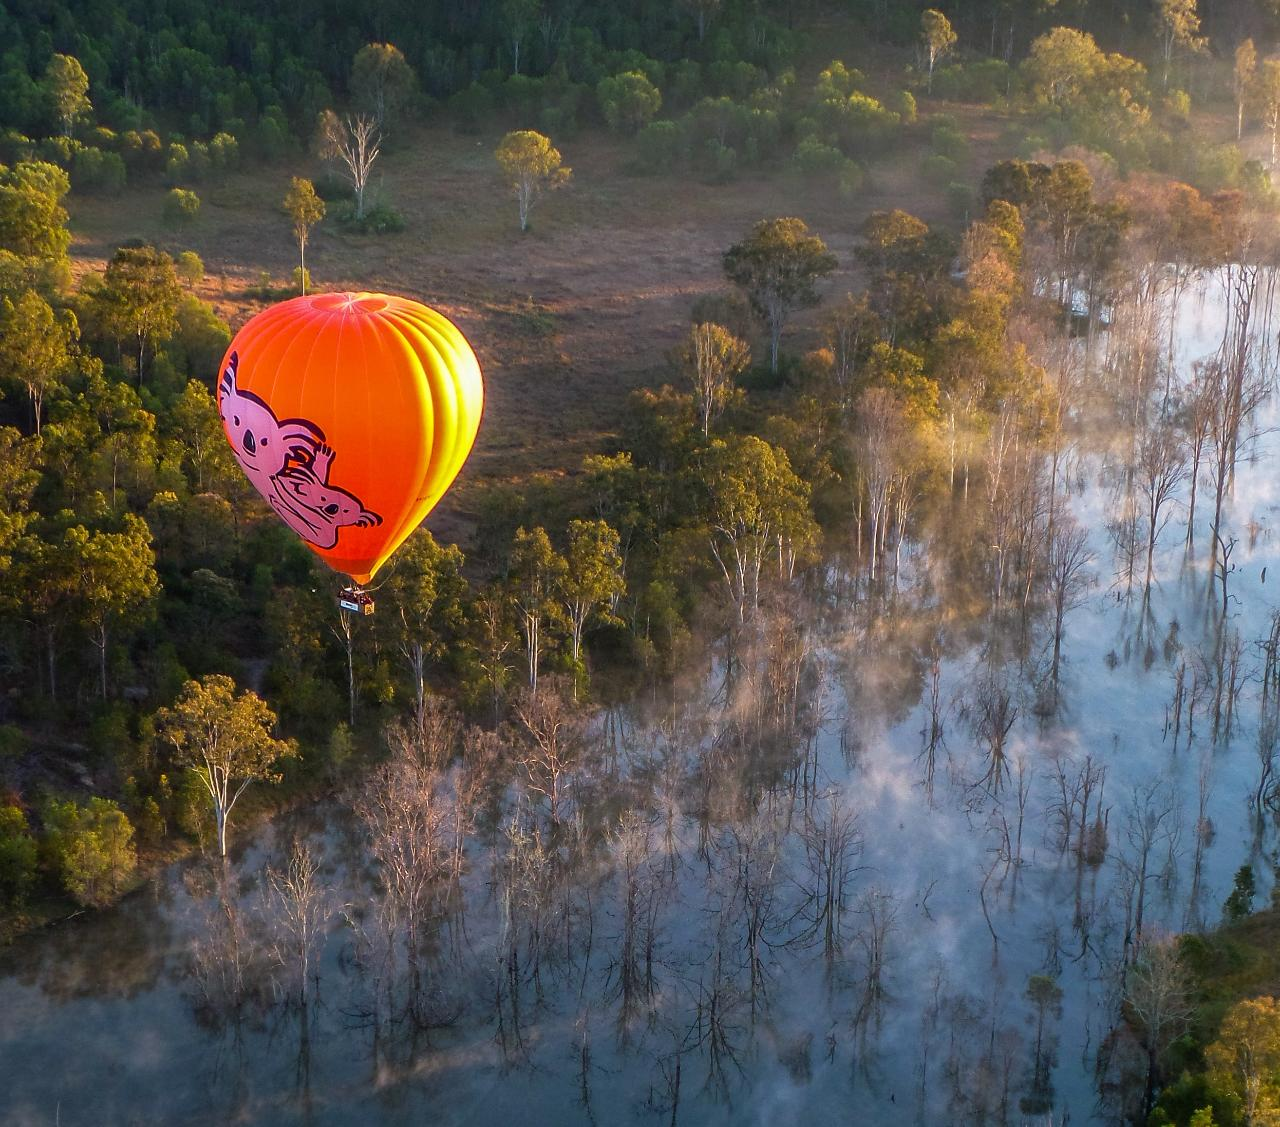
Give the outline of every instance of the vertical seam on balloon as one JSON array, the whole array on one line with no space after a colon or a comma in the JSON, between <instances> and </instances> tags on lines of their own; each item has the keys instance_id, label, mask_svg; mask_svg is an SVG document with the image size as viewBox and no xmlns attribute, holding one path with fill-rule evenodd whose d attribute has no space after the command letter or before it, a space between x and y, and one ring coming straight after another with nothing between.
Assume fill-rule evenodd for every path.
<instances>
[{"instance_id":1,"label":"vertical seam on balloon","mask_svg":"<svg viewBox=\"0 0 1280 1127\"><path fill-rule=\"evenodd\" d=\"M438 338L430 323L418 315L406 320L431 362L430 369L434 378L428 380L433 412L433 441L431 454L423 481L419 483L419 491L426 484L427 490L416 499L429 502L433 506L438 498L435 486L451 456L454 437L457 404L446 401L452 382L449 350Z\"/></svg>"},{"instance_id":2,"label":"vertical seam on balloon","mask_svg":"<svg viewBox=\"0 0 1280 1127\"><path fill-rule=\"evenodd\" d=\"M388 544L392 552L407 539L421 522L419 495L424 481L429 474L433 452L439 441L439 424L432 383L434 368L429 355L425 355L421 341L414 330L412 309L399 309L394 319L389 319L388 323L395 336L398 348L417 367L421 377L414 388L406 388L405 394L412 397L412 406L418 417L424 440L415 469L412 493L403 505Z\"/></svg>"},{"instance_id":3,"label":"vertical seam on balloon","mask_svg":"<svg viewBox=\"0 0 1280 1127\"><path fill-rule=\"evenodd\" d=\"M443 475L446 479L446 487L438 490L438 496L442 496L462 466L457 456L465 443L463 431L469 427L469 419L464 417L466 401L460 382L459 370L467 361L466 353L459 348L457 338L461 338L460 332L444 315L429 310L433 315L429 323L432 335L438 335L448 354L449 387L452 392L453 408L453 421L452 440L446 457L443 461Z\"/></svg>"},{"instance_id":4,"label":"vertical seam on balloon","mask_svg":"<svg viewBox=\"0 0 1280 1127\"><path fill-rule=\"evenodd\" d=\"M369 315L356 306L352 316L359 318L356 322L362 355L362 372L366 397L366 420L373 420L376 407L373 398L373 382L371 378L369 352ZM362 545L361 571L372 574L378 564L377 553L368 547L369 534L363 526L359 526L358 538ZM374 458L373 425L364 428L365 444L364 465L369 477L373 477Z\"/></svg>"},{"instance_id":5,"label":"vertical seam on balloon","mask_svg":"<svg viewBox=\"0 0 1280 1127\"><path fill-rule=\"evenodd\" d=\"M269 339L273 341L280 337L285 335L285 330L292 330L289 334L289 338L284 344L281 360L286 356L301 334L302 326L291 324L290 316L294 302L304 302L305 298L297 298L272 308L280 311L279 318L282 322L282 330L281 334L275 334ZM262 397L275 408L276 401L275 396L276 387L283 364L279 364L272 371L270 387ZM251 341L256 347L262 344L258 339L259 333L255 332ZM307 365L303 365L303 381L305 384L305 374L307 370ZM299 402L302 401L302 385L299 387ZM311 319L307 318L307 328L311 327ZM267 314L273 311L268 309Z\"/></svg>"}]
</instances>

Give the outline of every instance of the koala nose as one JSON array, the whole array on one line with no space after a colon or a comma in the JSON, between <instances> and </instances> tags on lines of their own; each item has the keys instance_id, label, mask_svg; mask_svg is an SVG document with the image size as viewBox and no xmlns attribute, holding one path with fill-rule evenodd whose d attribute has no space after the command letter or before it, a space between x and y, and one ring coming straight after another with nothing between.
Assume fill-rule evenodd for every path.
<instances>
[{"instance_id":1,"label":"koala nose","mask_svg":"<svg viewBox=\"0 0 1280 1127\"><path fill-rule=\"evenodd\" d=\"M246 430L243 437L243 447L250 455L255 453L257 443L252 432Z\"/></svg>"},{"instance_id":2,"label":"koala nose","mask_svg":"<svg viewBox=\"0 0 1280 1127\"><path fill-rule=\"evenodd\" d=\"M340 506L335 503L331 503L331 504L324 506L324 512L332 516L338 514Z\"/></svg>"}]
</instances>

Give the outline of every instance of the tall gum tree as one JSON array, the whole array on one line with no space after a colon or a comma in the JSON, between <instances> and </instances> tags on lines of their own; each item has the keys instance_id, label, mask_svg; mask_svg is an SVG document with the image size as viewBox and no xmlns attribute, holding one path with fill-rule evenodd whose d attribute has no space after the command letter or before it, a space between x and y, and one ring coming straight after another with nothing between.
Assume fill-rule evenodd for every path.
<instances>
[{"instance_id":1,"label":"tall gum tree","mask_svg":"<svg viewBox=\"0 0 1280 1127\"><path fill-rule=\"evenodd\" d=\"M931 92L932 80L937 62L951 51L957 41L957 36L948 19L942 12L935 9L927 9L921 15L921 38L928 64L927 90Z\"/></svg>"},{"instance_id":2,"label":"tall gum tree","mask_svg":"<svg viewBox=\"0 0 1280 1127\"><path fill-rule=\"evenodd\" d=\"M294 177L282 203L291 220L300 251L300 285L303 296L307 291L307 275L305 252L312 228L324 218L326 210L324 201L317 194L313 184L309 179Z\"/></svg>"},{"instance_id":3,"label":"tall gum tree","mask_svg":"<svg viewBox=\"0 0 1280 1127\"><path fill-rule=\"evenodd\" d=\"M563 166L561 154L546 136L531 130L510 132L504 137L494 153L504 179L517 201L521 232L528 230L530 211L538 195L545 190L553 190L568 184L571 178L571 169Z\"/></svg>"},{"instance_id":4,"label":"tall gum tree","mask_svg":"<svg viewBox=\"0 0 1280 1127\"><path fill-rule=\"evenodd\" d=\"M187 682L173 707L161 709L156 715L157 732L175 748L175 762L193 770L210 797L214 815L219 856L226 857L227 826L234 807L249 785L256 781L278 782L281 777L275 768L282 759L297 755L295 743L271 736L277 718L265 702L248 689L237 694L231 677L215 674Z\"/></svg>"},{"instance_id":5,"label":"tall gum tree","mask_svg":"<svg viewBox=\"0 0 1280 1127\"><path fill-rule=\"evenodd\" d=\"M832 272L838 263L820 238L812 234L802 219L791 217L760 220L743 241L732 246L723 256L723 266L727 279L744 290L754 312L764 325L769 336L771 371L777 373L780 336L792 313L797 309L818 305L820 298L816 286L818 279Z\"/></svg>"}]
</instances>

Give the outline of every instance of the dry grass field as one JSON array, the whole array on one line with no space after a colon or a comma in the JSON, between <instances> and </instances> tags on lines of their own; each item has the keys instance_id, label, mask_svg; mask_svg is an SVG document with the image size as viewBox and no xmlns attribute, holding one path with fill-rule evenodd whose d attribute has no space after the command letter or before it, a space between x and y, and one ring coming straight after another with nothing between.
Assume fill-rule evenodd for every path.
<instances>
[{"instance_id":1,"label":"dry grass field","mask_svg":"<svg viewBox=\"0 0 1280 1127\"><path fill-rule=\"evenodd\" d=\"M665 357L685 330L692 301L724 287L719 257L756 219L797 214L825 239L841 264L824 289L835 296L859 287L854 249L861 220L872 210L899 206L930 220L948 220L942 193L919 176L929 130L925 122L901 148L874 164L863 195L845 201L830 184L812 184L787 171L743 175L729 184L711 185L690 177L639 176L628 169L635 148L625 140L589 131L559 146L574 177L569 188L539 199L528 234L519 232L515 203L500 185L492 153L499 135L462 136L445 126L424 126L397 138L376 167L371 192L400 210L407 225L402 233L379 236L347 235L329 220L314 231L307 258L317 288L384 290L406 294L442 309L462 327L479 354L490 396L477 447L462 481L431 525L447 535L463 535L468 483L571 468L615 429L630 389L670 379ZM120 241L145 237L173 253L192 248L207 266L201 293L235 329L264 304L245 294L266 273L283 286L297 262L297 248L280 203L292 174L316 176L323 170L313 159L303 156L266 166L250 167L197 189L203 203L198 221L181 231L164 225L164 187L128 188L128 207L120 199L72 198L73 253L77 270L99 270ZM988 111L976 112L963 123L973 139L970 179L975 183L992 156L998 127ZM790 331L803 336L808 315Z\"/></svg>"}]
</instances>

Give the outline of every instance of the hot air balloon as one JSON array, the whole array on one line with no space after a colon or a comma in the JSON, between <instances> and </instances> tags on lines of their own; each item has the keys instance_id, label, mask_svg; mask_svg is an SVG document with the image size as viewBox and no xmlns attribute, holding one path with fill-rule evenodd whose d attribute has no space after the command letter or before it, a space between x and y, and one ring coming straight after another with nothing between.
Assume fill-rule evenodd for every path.
<instances>
[{"instance_id":1,"label":"hot air balloon","mask_svg":"<svg viewBox=\"0 0 1280 1127\"><path fill-rule=\"evenodd\" d=\"M242 471L277 514L328 566L352 579L339 601L347 610L371 614L374 603L362 588L434 507L453 482L473 446L483 407L483 382L476 356L457 327L437 311L403 297L362 292L314 294L279 303L252 317L235 336L223 360L217 399L224 430Z\"/></svg>"}]
</instances>

